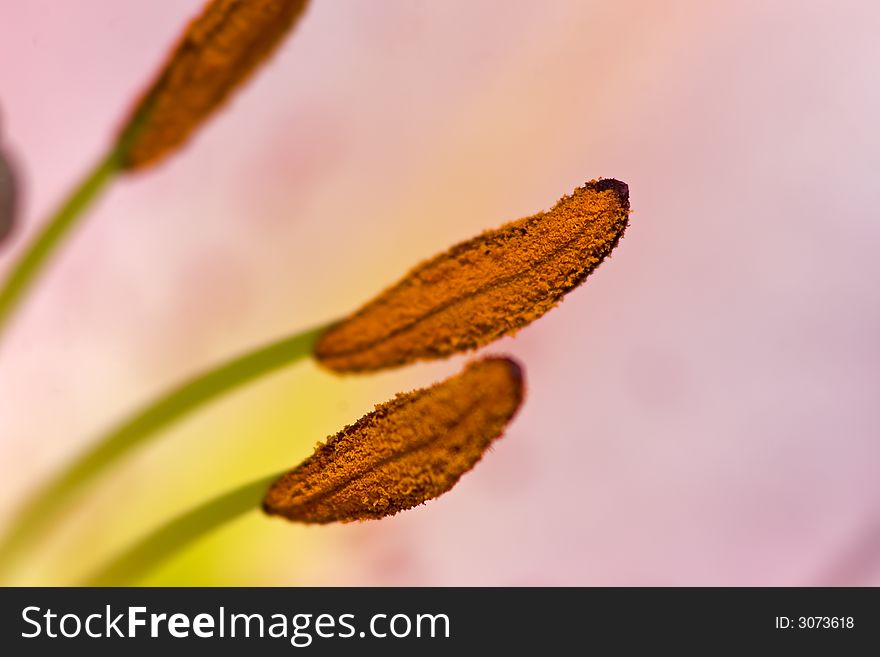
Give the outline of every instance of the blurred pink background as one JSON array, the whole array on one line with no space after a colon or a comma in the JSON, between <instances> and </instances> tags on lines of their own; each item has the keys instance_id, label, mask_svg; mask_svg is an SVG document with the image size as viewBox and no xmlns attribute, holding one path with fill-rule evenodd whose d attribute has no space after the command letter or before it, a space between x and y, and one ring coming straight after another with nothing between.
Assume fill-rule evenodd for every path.
<instances>
[{"instance_id":1,"label":"blurred pink background","mask_svg":"<svg viewBox=\"0 0 880 657\"><path fill-rule=\"evenodd\" d=\"M307 16L268 67L179 155L154 171L117 182L65 249L0 348L0 521L8 518L25 494L113 421L183 377L266 340L346 314L426 257L483 229L538 211L592 177L616 177L630 184L633 223L613 257L547 317L487 351L512 353L527 366L528 402L504 439L451 493L381 523L302 528L253 514L216 533L151 576L152 584L463 585L880 585L880 347L880 221L880 128L880 6L863 1L681 2L314 0ZM178 511L255 476L296 464L320 440L399 391L428 384L460 368L463 358L366 377L338 379L304 363L231 396L175 428L95 491L70 518L24 581L62 584ZM201 0L0 2L0 108L4 138L26 179L23 227L0 253L0 270L109 142L115 127Z\"/></svg>"}]
</instances>

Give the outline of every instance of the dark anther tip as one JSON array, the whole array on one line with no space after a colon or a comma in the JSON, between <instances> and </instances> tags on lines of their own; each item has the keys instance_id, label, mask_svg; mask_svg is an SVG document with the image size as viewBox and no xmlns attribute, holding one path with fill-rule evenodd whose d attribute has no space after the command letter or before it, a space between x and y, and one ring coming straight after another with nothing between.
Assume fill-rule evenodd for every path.
<instances>
[{"instance_id":1,"label":"dark anther tip","mask_svg":"<svg viewBox=\"0 0 880 657\"><path fill-rule=\"evenodd\" d=\"M595 191L600 191L613 190L617 195L622 206L629 208L629 189L627 184L617 179L610 178L608 179L600 179L590 185Z\"/></svg>"}]
</instances>

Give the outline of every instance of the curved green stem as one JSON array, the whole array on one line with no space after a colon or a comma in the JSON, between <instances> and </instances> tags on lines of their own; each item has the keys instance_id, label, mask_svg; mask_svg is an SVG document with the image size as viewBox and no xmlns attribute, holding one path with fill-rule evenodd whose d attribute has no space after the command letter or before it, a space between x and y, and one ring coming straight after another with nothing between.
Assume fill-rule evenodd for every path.
<instances>
[{"instance_id":1,"label":"curved green stem","mask_svg":"<svg viewBox=\"0 0 880 657\"><path fill-rule=\"evenodd\" d=\"M0 338L25 295L44 270L52 255L83 216L84 212L120 170L123 159L123 148L119 146L112 150L108 156L101 160L74 190L15 263L0 293Z\"/></svg>"},{"instance_id":2,"label":"curved green stem","mask_svg":"<svg viewBox=\"0 0 880 657\"><path fill-rule=\"evenodd\" d=\"M83 586L121 586L134 583L188 544L215 529L246 513L257 509L269 486L280 477L281 472L268 477L263 477L217 497L177 517L143 538L83 582Z\"/></svg>"},{"instance_id":3,"label":"curved green stem","mask_svg":"<svg viewBox=\"0 0 880 657\"><path fill-rule=\"evenodd\" d=\"M317 338L327 327L320 327L287 337L247 353L191 379L144 407L101 438L66 469L36 492L15 517L4 540L0 544L0 576L12 566L12 562L31 548L60 518L76 496L89 483L146 442L154 435L196 408L219 396L256 378L309 356Z\"/></svg>"}]
</instances>

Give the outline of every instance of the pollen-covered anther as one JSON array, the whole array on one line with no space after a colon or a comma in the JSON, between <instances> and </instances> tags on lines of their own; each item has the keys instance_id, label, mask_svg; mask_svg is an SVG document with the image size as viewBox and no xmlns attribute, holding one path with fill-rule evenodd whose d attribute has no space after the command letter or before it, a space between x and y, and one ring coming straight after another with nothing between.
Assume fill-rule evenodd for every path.
<instances>
[{"instance_id":1,"label":"pollen-covered anther","mask_svg":"<svg viewBox=\"0 0 880 657\"><path fill-rule=\"evenodd\" d=\"M332 437L299 466L279 479L268 491L263 506L267 513L306 523L322 523L382 518L437 497L452 488L459 478L479 461L490 444L499 437L520 406L523 398L523 378L521 368L510 358L491 357L471 363L463 372L431 387L399 395Z\"/></svg>"},{"instance_id":2,"label":"pollen-covered anther","mask_svg":"<svg viewBox=\"0 0 880 657\"><path fill-rule=\"evenodd\" d=\"M199 16L191 22L154 82L131 113L120 134L123 164L125 169L139 169L152 165L179 148L200 125L268 58L304 11L308 0L211 0Z\"/></svg>"},{"instance_id":3,"label":"pollen-covered anther","mask_svg":"<svg viewBox=\"0 0 880 657\"><path fill-rule=\"evenodd\" d=\"M557 305L566 293L580 285L615 247L628 224L629 206L628 187L613 178L591 181L560 200L551 210L515 221L459 244L415 268L407 276L346 319L329 328L315 345L315 358L327 368L340 372L372 371L426 359L440 358L486 345L503 336L513 334Z\"/></svg>"}]
</instances>

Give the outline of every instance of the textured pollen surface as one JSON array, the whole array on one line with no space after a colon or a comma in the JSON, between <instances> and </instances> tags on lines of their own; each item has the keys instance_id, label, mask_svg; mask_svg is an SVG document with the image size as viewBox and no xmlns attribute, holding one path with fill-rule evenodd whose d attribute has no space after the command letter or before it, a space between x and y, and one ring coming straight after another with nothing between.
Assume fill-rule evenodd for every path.
<instances>
[{"instance_id":1,"label":"textured pollen surface","mask_svg":"<svg viewBox=\"0 0 880 657\"><path fill-rule=\"evenodd\" d=\"M511 222L458 245L422 264L353 315L329 329L316 344L315 356L324 366L339 372L371 371L405 364L416 360L436 358L483 346L532 322L554 307L568 291L579 285L613 249L627 226L629 210L628 186L618 180L607 179L590 182L561 199L551 210Z\"/></svg>"},{"instance_id":2,"label":"textured pollen surface","mask_svg":"<svg viewBox=\"0 0 880 657\"><path fill-rule=\"evenodd\" d=\"M511 359L493 357L471 363L463 372L429 388L399 395L320 445L313 455L292 471L282 476L269 490L263 503L267 513L306 523L321 523L381 518L418 505L451 489L461 476L478 462L491 442L500 435L521 404L524 395L521 368Z\"/></svg>"},{"instance_id":3,"label":"textured pollen surface","mask_svg":"<svg viewBox=\"0 0 880 657\"><path fill-rule=\"evenodd\" d=\"M123 132L123 139L132 138L125 150L125 168L135 169L151 165L180 146L208 115L220 106L234 89L246 79L260 63L268 57L304 10L308 0L212 0L198 17L192 21L155 82L135 109Z\"/></svg>"}]
</instances>

